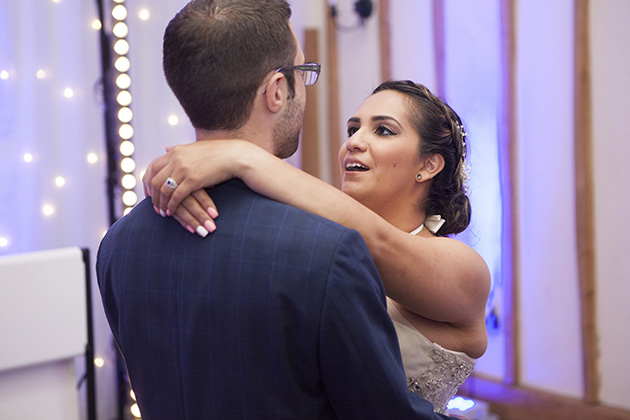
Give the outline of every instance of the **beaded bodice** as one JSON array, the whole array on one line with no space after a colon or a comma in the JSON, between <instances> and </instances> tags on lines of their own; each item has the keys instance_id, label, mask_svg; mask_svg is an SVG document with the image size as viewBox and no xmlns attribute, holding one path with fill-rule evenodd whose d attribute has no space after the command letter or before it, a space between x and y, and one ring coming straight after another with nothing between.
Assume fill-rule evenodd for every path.
<instances>
[{"instance_id":1,"label":"beaded bodice","mask_svg":"<svg viewBox=\"0 0 630 420\"><path fill-rule=\"evenodd\" d=\"M417 393L433 404L435 412L445 414L447 404L473 370L476 361L464 353L445 349L436 343L431 342L408 322L393 304L391 300L387 298L388 311L394 323L398 337L404 367L408 382L409 391Z\"/></svg>"}]
</instances>

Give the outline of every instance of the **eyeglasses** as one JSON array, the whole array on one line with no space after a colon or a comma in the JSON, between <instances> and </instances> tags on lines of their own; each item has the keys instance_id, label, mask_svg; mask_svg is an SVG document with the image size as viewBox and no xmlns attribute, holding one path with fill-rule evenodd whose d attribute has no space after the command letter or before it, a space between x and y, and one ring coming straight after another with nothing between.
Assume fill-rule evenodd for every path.
<instances>
[{"instance_id":1,"label":"eyeglasses","mask_svg":"<svg viewBox=\"0 0 630 420\"><path fill-rule=\"evenodd\" d=\"M301 72L305 87L314 85L317 81L321 70L321 64L313 62L307 62L302 65L290 66L280 68L275 71L277 72L292 71L296 70Z\"/></svg>"}]
</instances>

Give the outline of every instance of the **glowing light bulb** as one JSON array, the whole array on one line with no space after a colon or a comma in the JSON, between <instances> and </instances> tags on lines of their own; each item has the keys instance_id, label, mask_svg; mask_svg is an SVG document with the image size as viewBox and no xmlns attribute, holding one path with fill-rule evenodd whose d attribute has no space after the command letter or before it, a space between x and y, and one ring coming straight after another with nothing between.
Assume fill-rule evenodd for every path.
<instances>
[{"instance_id":1,"label":"glowing light bulb","mask_svg":"<svg viewBox=\"0 0 630 420\"><path fill-rule=\"evenodd\" d=\"M127 191L122 195L122 199L123 203L127 206L132 206L136 204L138 200L137 194L133 191Z\"/></svg>"},{"instance_id":2,"label":"glowing light bulb","mask_svg":"<svg viewBox=\"0 0 630 420\"><path fill-rule=\"evenodd\" d=\"M137 183L136 177L131 174L127 174L122 177L121 181L121 185L126 189L132 189L136 187Z\"/></svg>"},{"instance_id":3,"label":"glowing light bulb","mask_svg":"<svg viewBox=\"0 0 630 420\"><path fill-rule=\"evenodd\" d=\"M139 13L139 18L144 21L148 20L150 17L150 13L148 9L141 9Z\"/></svg>"},{"instance_id":4,"label":"glowing light bulb","mask_svg":"<svg viewBox=\"0 0 630 420\"><path fill-rule=\"evenodd\" d=\"M118 58L115 62L115 66L116 70L122 73L126 72L129 70L130 66L130 62L128 58L123 56Z\"/></svg>"},{"instance_id":5,"label":"glowing light bulb","mask_svg":"<svg viewBox=\"0 0 630 420\"><path fill-rule=\"evenodd\" d=\"M178 117L175 115L170 115L168 118L168 122L171 126L175 126L178 125L179 121Z\"/></svg>"},{"instance_id":6,"label":"glowing light bulb","mask_svg":"<svg viewBox=\"0 0 630 420\"><path fill-rule=\"evenodd\" d=\"M41 69L37 71L36 76L39 79L44 79L46 76L46 74L44 70Z\"/></svg>"},{"instance_id":7,"label":"glowing light bulb","mask_svg":"<svg viewBox=\"0 0 630 420\"><path fill-rule=\"evenodd\" d=\"M115 36L119 38L123 38L127 36L128 34L128 26L123 22L119 22L114 25L114 26L112 30Z\"/></svg>"},{"instance_id":8,"label":"glowing light bulb","mask_svg":"<svg viewBox=\"0 0 630 420\"><path fill-rule=\"evenodd\" d=\"M61 1L59 0L52 0L53 3L58 3Z\"/></svg>"},{"instance_id":9,"label":"glowing light bulb","mask_svg":"<svg viewBox=\"0 0 630 420\"><path fill-rule=\"evenodd\" d=\"M24 162L29 163L33 161L33 155L29 153L25 153L23 156Z\"/></svg>"},{"instance_id":10,"label":"glowing light bulb","mask_svg":"<svg viewBox=\"0 0 630 420\"><path fill-rule=\"evenodd\" d=\"M94 30L99 30L102 28L102 24L100 20L98 19L94 19L91 25Z\"/></svg>"},{"instance_id":11,"label":"glowing light bulb","mask_svg":"<svg viewBox=\"0 0 630 420\"><path fill-rule=\"evenodd\" d=\"M64 178L60 176L59 176L55 178L55 183L57 187L62 187L64 186L66 182Z\"/></svg>"},{"instance_id":12,"label":"glowing light bulb","mask_svg":"<svg viewBox=\"0 0 630 420\"><path fill-rule=\"evenodd\" d=\"M114 51L119 55L126 55L129 51L129 44L126 40L122 39L119 39L114 45Z\"/></svg>"},{"instance_id":13,"label":"glowing light bulb","mask_svg":"<svg viewBox=\"0 0 630 420\"><path fill-rule=\"evenodd\" d=\"M131 92L124 90L126 91L121 91L117 96L117 100L118 104L124 107L128 106L130 105L132 101L132 97L130 93Z\"/></svg>"},{"instance_id":14,"label":"glowing light bulb","mask_svg":"<svg viewBox=\"0 0 630 420\"><path fill-rule=\"evenodd\" d=\"M70 98L74 96L74 91L70 88L66 88L64 91L64 95L66 98Z\"/></svg>"},{"instance_id":15,"label":"glowing light bulb","mask_svg":"<svg viewBox=\"0 0 630 420\"><path fill-rule=\"evenodd\" d=\"M50 216L54 214L55 210L53 206L48 204L47 204L42 207L42 213L46 216Z\"/></svg>"},{"instance_id":16,"label":"glowing light bulb","mask_svg":"<svg viewBox=\"0 0 630 420\"><path fill-rule=\"evenodd\" d=\"M0 79L4 80L8 80L9 78L9 72L5 70L1 70L3 71L0 71Z\"/></svg>"},{"instance_id":17,"label":"glowing light bulb","mask_svg":"<svg viewBox=\"0 0 630 420\"><path fill-rule=\"evenodd\" d=\"M87 162L91 164L93 164L97 162L98 160L98 156L96 153L90 152L92 153L88 153L87 158Z\"/></svg>"},{"instance_id":18,"label":"glowing light bulb","mask_svg":"<svg viewBox=\"0 0 630 420\"><path fill-rule=\"evenodd\" d=\"M120 165L123 172L128 173L132 173L136 166L135 160L129 157L127 157L122 159Z\"/></svg>"},{"instance_id":19,"label":"glowing light bulb","mask_svg":"<svg viewBox=\"0 0 630 420\"><path fill-rule=\"evenodd\" d=\"M137 401L136 399L135 392L132 390L134 389L130 390L130 396L133 401Z\"/></svg>"},{"instance_id":20,"label":"glowing light bulb","mask_svg":"<svg viewBox=\"0 0 630 420\"><path fill-rule=\"evenodd\" d=\"M128 207L123 211L123 215L127 215L132 209L133 211L133 207Z\"/></svg>"},{"instance_id":21,"label":"glowing light bulb","mask_svg":"<svg viewBox=\"0 0 630 420\"><path fill-rule=\"evenodd\" d=\"M112 9L112 16L117 20L121 21L126 19L127 15L127 11L126 7L121 4L119 4Z\"/></svg>"},{"instance_id":22,"label":"glowing light bulb","mask_svg":"<svg viewBox=\"0 0 630 420\"><path fill-rule=\"evenodd\" d=\"M131 139L133 137L134 131L132 126L128 124L122 124L119 130L119 135L122 139L127 140Z\"/></svg>"},{"instance_id":23,"label":"glowing light bulb","mask_svg":"<svg viewBox=\"0 0 630 420\"><path fill-rule=\"evenodd\" d=\"M128 123L132 120L133 114L133 113L130 108L126 107L124 107L120 109L118 113L118 120L124 123Z\"/></svg>"},{"instance_id":24,"label":"glowing light bulb","mask_svg":"<svg viewBox=\"0 0 630 420\"><path fill-rule=\"evenodd\" d=\"M100 357L96 357L94 360L94 363L96 367L103 367L105 363L104 359Z\"/></svg>"},{"instance_id":25,"label":"glowing light bulb","mask_svg":"<svg viewBox=\"0 0 630 420\"><path fill-rule=\"evenodd\" d=\"M132 415L136 418L141 418L141 413L137 403L135 403L130 407L130 411Z\"/></svg>"},{"instance_id":26,"label":"glowing light bulb","mask_svg":"<svg viewBox=\"0 0 630 420\"><path fill-rule=\"evenodd\" d=\"M129 75L125 73L121 73L116 79L116 84L119 88L124 90L129 88L131 84L131 79Z\"/></svg>"},{"instance_id":27,"label":"glowing light bulb","mask_svg":"<svg viewBox=\"0 0 630 420\"><path fill-rule=\"evenodd\" d=\"M0 237L0 248L3 248L8 246L9 242L8 238L4 237Z\"/></svg>"},{"instance_id":28,"label":"glowing light bulb","mask_svg":"<svg viewBox=\"0 0 630 420\"><path fill-rule=\"evenodd\" d=\"M133 143L132 142L127 140L122 142L119 149L121 154L124 156L130 156L134 153L135 149L135 147Z\"/></svg>"}]
</instances>

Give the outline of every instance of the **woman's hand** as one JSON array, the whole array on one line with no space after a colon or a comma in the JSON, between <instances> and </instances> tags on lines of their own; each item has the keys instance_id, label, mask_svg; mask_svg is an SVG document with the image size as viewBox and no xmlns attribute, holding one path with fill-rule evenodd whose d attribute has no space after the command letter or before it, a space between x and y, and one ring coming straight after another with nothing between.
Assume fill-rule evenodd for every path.
<instances>
[{"instance_id":1,"label":"woman's hand","mask_svg":"<svg viewBox=\"0 0 630 420\"><path fill-rule=\"evenodd\" d=\"M179 223L191 232L196 232L201 236L205 236L216 229L213 219L217 217L218 213L214 203L203 188L208 187L238 176L238 159L243 147L247 147L247 142L236 140L208 140L167 148L166 154L153 160L148 167L143 178L145 194L151 197L156 211L164 217L173 215ZM176 181L176 187L172 188L172 181ZM167 178L170 182L171 186L167 185Z\"/></svg>"},{"instance_id":2,"label":"woman's hand","mask_svg":"<svg viewBox=\"0 0 630 420\"><path fill-rule=\"evenodd\" d=\"M194 192L183 200L178 207L176 212L172 215L182 226L192 233L197 233L200 237L205 237L216 229L216 225L214 221L218 216L218 212L214 203L205 190L201 189ZM166 216L164 212L154 206L156 213Z\"/></svg>"}]
</instances>

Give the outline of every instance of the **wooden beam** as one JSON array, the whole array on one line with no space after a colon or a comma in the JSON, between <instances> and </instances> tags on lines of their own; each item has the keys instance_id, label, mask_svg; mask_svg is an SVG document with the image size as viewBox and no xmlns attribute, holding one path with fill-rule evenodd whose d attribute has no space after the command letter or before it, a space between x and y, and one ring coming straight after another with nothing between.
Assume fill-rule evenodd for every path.
<instances>
[{"instance_id":1,"label":"wooden beam","mask_svg":"<svg viewBox=\"0 0 630 420\"><path fill-rule=\"evenodd\" d=\"M575 104L574 115L575 159L576 225L578 269L580 292L584 386L584 396L587 402L595 403L599 401L598 359L596 318L595 285L595 270L594 205L592 155L591 85L590 68L589 30L589 0L575 0L575 30L574 47L575 55L574 96Z\"/></svg>"},{"instance_id":2,"label":"wooden beam","mask_svg":"<svg viewBox=\"0 0 630 420\"><path fill-rule=\"evenodd\" d=\"M340 133L339 66L338 62L337 31L335 22L330 12L330 7L327 0L323 0L327 13L326 21L327 67L326 77L328 90L328 131L330 174L331 184L336 187L340 188L340 174L338 162L338 152L341 144Z\"/></svg>"},{"instance_id":3,"label":"wooden beam","mask_svg":"<svg viewBox=\"0 0 630 420\"><path fill-rule=\"evenodd\" d=\"M379 0L379 34L381 82L391 79L391 41L389 4L389 0Z\"/></svg>"},{"instance_id":4,"label":"wooden beam","mask_svg":"<svg viewBox=\"0 0 630 420\"><path fill-rule=\"evenodd\" d=\"M502 270L504 289L505 365L504 383L517 385L520 381L519 367L520 363L520 328L518 314L520 310L519 292L520 278L520 235L519 231L518 168L517 112L516 95L516 82L515 21L514 4L513 0L501 0L500 5L501 49L501 82L502 102L499 129L499 158L503 221L502 226Z\"/></svg>"},{"instance_id":5,"label":"wooden beam","mask_svg":"<svg viewBox=\"0 0 630 420\"><path fill-rule=\"evenodd\" d=\"M304 116L304 121L302 133L301 153L302 161L302 170L316 177L320 177L319 138L319 117L318 113L319 105L318 89L315 87L309 87L308 89L306 106ZM318 62L320 61L319 53L318 32L316 29L306 29L304 35L304 53L308 60Z\"/></svg>"},{"instance_id":6,"label":"wooden beam","mask_svg":"<svg viewBox=\"0 0 630 420\"><path fill-rule=\"evenodd\" d=\"M515 387L489 379L478 376L471 376L460 389L459 395L488 402L490 406L490 411L498 415L501 420L630 420L630 411L588 403L580 399L566 397L525 387Z\"/></svg>"}]
</instances>

